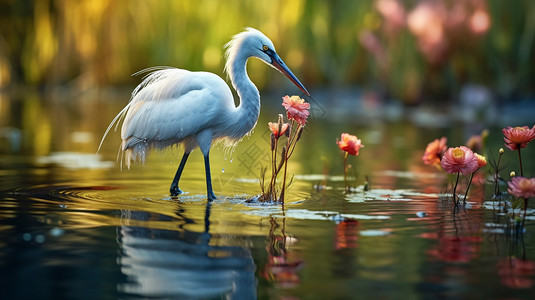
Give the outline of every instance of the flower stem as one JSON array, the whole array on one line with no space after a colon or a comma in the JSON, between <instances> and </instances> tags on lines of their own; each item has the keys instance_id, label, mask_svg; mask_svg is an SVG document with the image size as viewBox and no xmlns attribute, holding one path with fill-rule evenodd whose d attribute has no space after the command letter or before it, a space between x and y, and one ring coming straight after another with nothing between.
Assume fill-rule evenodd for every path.
<instances>
[{"instance_id":1,"label":"flower stem","mask_svg":"<svg viewBox=\"0 0 535 300\"><path fill-rule=\"evenodd\" d=\"M283 183L280 195L280 200L284 205L284 199L286 187L287 168L287 164L289 156L288 154L290 150L291 142L294 137L294 134L292 134L292 131L294 127L295 123L292 119L292 122L288 129L289 130L289 137L288 135L286 150L280 160L284 159L284 168L283 179Z\"/></svg>"},{"instance_id":2,"label":"flower stem","mask_svg":"<svg viewBox=\"0 0 535 300\"><path fill-rule=\"evenodd\" d=\"M284 168L283 179L283 183L281 192L280 196L280 200L284 205L284 200L286 185L287 167L288 158L287 157L287 150L283 158L280 159L284 159Z\"/></svg>"},{"instance_id":3,"label":"flower stem","mask_svg":"<svg viewBox=\"0 0 535 300\"><path fill-rule=\"evenodd\" d=\"M464 197L463 204L466 205L466 201L468 192L472 182L474 175L477 171L478 170L474 171L471 175L466 191Z\"/></svg>"},{"instance_id":4,"label":"flower stem","mask_svg":"<svg viewBox=\"0 0 535 300\"><path fill-rule=\"evenodd\" d=\"M453 195L454 207L457 207L458 203L458 201L456 199L456 189L458 184L459 178L459 174L461 173L457 172L457 176L453 191Z\"/></svg>"},{"instance_id":5,"label":"flower stem","mask_svg":"<svg viewBox=\"0 0 535 300\"><path fill-rule=\"evenodd\" d=\"M268 194L272 201L276 199L276 192L275 188L276 182L276 178L278 174L276 161L277 159L277 151L278 139L276 139L275 142L274 149L272 152L272 175L269 188Z\"/></svg>"},{"instance_id":6,"label":"flower stem","mask_svg":"<svg viewBox=\"0 0 535 300\"><path fill-rule=\"evenodd\" d=\"M347 179L347 162L348 152L345 152L344 161L344 178L345 192L348 193L349 191L349 189Z\"/></svg>"},{"instance_id":7,"label":"flower stem","mask_svg":"<svg viewBox=\"0 0 535 300\"><path fill-rule=\"evenodd\" d=\"M520 144L516 145L518 146L518 153L520 168L520 175L523 176L524 176L523 173L522 160L521 155L521 151Z\"/></svg>"},{"instance_id":8,"label":"flower stem","mask_svg":"<svg viewBox=\"0 0 535 300\"><path fill-rule=\"evenodd\" d=\"M494 178L495 182L495 188L494 195L497 196L500 194L499 187L499 177L500 163L502 156L502 152L500 152L498 160L496 165Z\"/></svg>"},{"instance_id":9,"label":"flower stem","mask_svg":"<svg viewBox=\"0 0 535 300\"><path fill-rule=\"evenodd\" d=\"M524 212L520 230L521 230L525 227L524 226L527 210L527 204L528 198L525 198L524 196Z\"/></svg>"}]
</instances>

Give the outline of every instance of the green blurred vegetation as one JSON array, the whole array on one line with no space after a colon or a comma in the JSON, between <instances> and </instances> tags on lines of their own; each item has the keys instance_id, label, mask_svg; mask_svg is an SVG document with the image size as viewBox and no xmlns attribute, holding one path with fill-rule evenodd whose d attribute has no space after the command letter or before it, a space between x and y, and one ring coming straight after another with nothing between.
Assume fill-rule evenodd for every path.
<instances>
[{"instance_id":1,"label":"green blurred vegetation","mask_svg":"<svg viewBox=\"0 0 535 300\"><path fill-rule=\"evenodd\" d=\"M386 0L339 1L295 0L290 1L204 0L167 0L155 1L133 0L0 0L0 88L28 85L45 87L63 85L80 89L136 83L140 80L129 75L137 71L154 65L166 65L195 70L205 70L223 75L223 46L231 36L248 26L258 28L273 40L280 55L306 85L312 88L323 87L369 86L391 97L412 104L427 98L439 100L452 98L466 82L485 85L504 99L533 95L535 18L535 0L404 1ZM274 88L284 80L274 72L267 72L263 63L249 63L250 76L260 88Z\"/></svg>"}]
</instances>

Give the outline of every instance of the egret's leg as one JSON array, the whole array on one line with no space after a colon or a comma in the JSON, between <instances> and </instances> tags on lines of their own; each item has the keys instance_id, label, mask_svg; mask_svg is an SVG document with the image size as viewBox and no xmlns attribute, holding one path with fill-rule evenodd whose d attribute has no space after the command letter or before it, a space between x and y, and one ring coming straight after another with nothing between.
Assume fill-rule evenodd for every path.
<instances>
[{"instance_id":1,"label":"egret's leg","mask_svg":"<svg viewBox=\"0 0 535 300\"><path fill-rule=\"evenodd\" d=\"M184 154L178 168L171 185L170 188L170 192L171 196L176 196L183 193L183 191L179 189L178 184L185 165L187 160L190 153L184 153Z\"/></svg>"},{"instance_id":2,"label":"egret's leg","mask_svg":"<svg viewBox=\"0 0 535 300\"><path fill-rule=\"evenodd\" d=\"M213 192L211 178L210 166L209 159L209 154L207 153L204 157L205 166L206 178L207 193L207 197L209 201L215 200L216 198Z\"/></svg>"}]
</instances>

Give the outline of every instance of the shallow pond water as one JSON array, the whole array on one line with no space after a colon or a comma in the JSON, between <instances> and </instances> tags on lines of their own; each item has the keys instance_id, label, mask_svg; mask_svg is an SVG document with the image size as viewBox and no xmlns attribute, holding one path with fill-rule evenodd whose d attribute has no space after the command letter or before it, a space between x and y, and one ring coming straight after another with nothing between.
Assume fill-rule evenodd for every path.
<instances>
[{"instance_id":1,"label":"shallow pond water","mask_svg":"<svg viewBox=\"0 0 535 300\"><path fill-rule=\"evenodd\" d=\"M119 137L115 132L106 140L99 156L94 155L102 133L126 100L110 100L95 96L72 100L43 99L36 96L22 99L0 99L2 139L0 162L0 261L2 294L8 299L108 298L247 299L341 299L380 297L402 299L531 298L535 287L535 213L529 208L525 233L521 236L506 234L504 215L490 199L495 186L487 182L488 169L476 176L468 198L468 206L453 213L448 184L452 179L421 163L422 152L428 142L443 135L448 136L450 145L460 145L473 133L479 133L477 126L465 125L426 129L405 121L359 124L355 122L332 122L327 118L312 118L290 162L289 172L296 175L285 205L263 205L244 201L260 192L258 181L260 166L269 164L269 140L265 123L276 120L278 107L264 107L257 129L231 152L215 145L211 155L214 190L218 199L209 204L206 200L202 157L196 150L189 159L181 185L186 194L170 198L168 189L179 160L180 150L174 149L151 152L146 163L127 170L116 159ZM350 157L352 193L344 193L342 157L334 141L342 131L357 134L365 145L358 157ZM494 127L489 140L490 149L501 147L501 131ZM515 153L505 153L509 168L517 165ZM525 171L533 177L533 161L526 160ZM534 150L527 147L525 157L533 157ZM365 175L371 188L364 192ZM128 99L121 93L117 98Z\"/></svg>"}]
</instances>

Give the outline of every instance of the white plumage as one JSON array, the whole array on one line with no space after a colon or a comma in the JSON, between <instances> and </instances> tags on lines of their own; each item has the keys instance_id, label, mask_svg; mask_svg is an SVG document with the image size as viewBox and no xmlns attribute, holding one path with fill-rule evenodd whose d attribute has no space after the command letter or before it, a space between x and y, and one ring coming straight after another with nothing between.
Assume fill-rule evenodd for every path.
<instances>
[{"instance_id":1,"label":"white plumage","mask_svg":"<svg viewBox=\"0 0 535 300\"><path fill-rule=\"evenodd\" d=\"M184 144L184 155L171 186L171 195L181 194L178 183L189 153L198 146L204 154L208 199L215 199L211 185L209 162L209 149L214 140L225 139L231 143L237 141L255 127L260 111L260 96L258 90L248 77L246 70L246 62L251 57L256 57L279 70L308 95L307 91L276 54L273 44L266 36L256 29L248 28L243 32L235 35L227 45L225 70L240 98L240 103L236 108L230 88L224 80L215 74L206 72L195 72L174 68L152 68L145 71L152 71L134 90L130 101L122 111L116 116L107 129L101 143L111 128L124 117L121 133L122 143L121 149L124 153L124 159L129 168L131 161L144 161L147 152L153 147L163 148L178 143Z\"/></svg>"}]
</instances>

